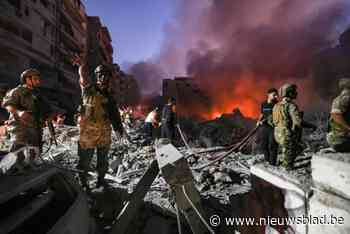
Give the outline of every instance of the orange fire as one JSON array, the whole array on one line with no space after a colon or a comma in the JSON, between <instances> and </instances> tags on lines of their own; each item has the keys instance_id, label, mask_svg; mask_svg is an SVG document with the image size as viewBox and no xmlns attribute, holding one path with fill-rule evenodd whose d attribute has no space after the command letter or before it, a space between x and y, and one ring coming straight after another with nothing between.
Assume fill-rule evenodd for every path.
<instances>
[{"instance_id":1,"label":"orange fire","mask_svg":"<svg viewBox=\"0 0 350 234\"><path fill-rule=\"evenodd\" d=\"M279 80L269 79L266 77L260 77L249 72L245 72L239 78L233 79L226 75L228 77L221 83L220 79L207 85L204 84L203 89L209 96L212 102L212 107L206 110L202 110L199 114L202 118L209 120L217 118L226 113L232 113L235 109L239 109L244 116L247 117L257 119L260 114L260 108L261 104L267 97L267 89L274 87L278 89L283 83L294 83L298 85L300 94L298 99L301 104L305 104L308 101L314 100L314 92L303 92L308 90L312 90L312 83L311 79L289 79Z\"/></svg>"}]
</instances>

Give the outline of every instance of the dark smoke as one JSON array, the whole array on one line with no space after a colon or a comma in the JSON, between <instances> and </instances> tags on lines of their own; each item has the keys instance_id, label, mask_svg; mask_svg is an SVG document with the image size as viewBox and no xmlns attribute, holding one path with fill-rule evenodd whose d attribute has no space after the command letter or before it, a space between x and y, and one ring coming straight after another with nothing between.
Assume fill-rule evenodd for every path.
<instances>
[{"instance_id":1,"label":"dark smoke","mask_svg":"<svg viewBox=\"0 0 350 234\"><path fill-rule=\"evenodd\" d=\"M161 90L162 90L162 79L163 79L167 78L164 71L161 69L159 65L149 62L140 62L135 64L134 64L130 67L128 72L135 77L139 84L140 90L141 88L142 95L146 96L153 95L159 95Z\"/></svg>"},{"instance_id":2,"label":"dark smoke","mask_svg":"<svg viewBox=\"0 0 350 234\"><path fill-rule=\"evenodd\" d=\"M301 99L305 107L307 100L313 100L318 97L313 90L316 86L317 78L313 74L313 64L320 51L335 45L340 34L350 22L346 15L350 12L350 1L346 0L262 0L179 0L175 22L166 26L166 38L157 60L159 65L166 73L176 75L185 73L198 79L202 89L211 97L215 107L212 112L226 112L242 105L246 106L245 114L256 116L258 110L250 110L258 107L258 102L264 98L266 89L272 86L279 86L285 82L294 82L302 86Z\"/></svg>"}]
</instances>

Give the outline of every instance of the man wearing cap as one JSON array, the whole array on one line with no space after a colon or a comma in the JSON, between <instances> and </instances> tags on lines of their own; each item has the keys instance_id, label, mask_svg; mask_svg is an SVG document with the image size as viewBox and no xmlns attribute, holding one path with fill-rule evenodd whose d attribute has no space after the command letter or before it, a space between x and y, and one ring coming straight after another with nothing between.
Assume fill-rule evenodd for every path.
<instances>
[{"instance_id":1,"label":"man wearing cap","mask_svg":"<svg viewBox=\"0 0 350 234\"><path fill-rule=\"evenodd\" d=\"M31 152L31 159L35 159L38 153L40 153L42 145L42 130L46 119L49 117L50 109L49 105L42 99L38 89L41 83L39 71L31 68L26 70L22 73L20 78L21 84L15 88L7 92L2 102L2 107L6 109L9 113L9 119L5 122L7 131L9 133L12 144L10 151L13 152L25 146L30 146L37 147L37 152ZM18 158L19 161L24 160L24 154Z\"/></svg>"},{"instance_id":2,"label":"man wearing cap","mask_svg":"<svg viewBox=\"0 0 350 234\"><path fill-rule=\"evenodd\" d=\"M330 130L327 136L327 140L329 144L332 148L338 152L350 152L350 78L344 78L339 80L339 85L340 93L333 101L330 116L329 126Z\"/></svg>"},{"instance_id":3,"label":"man wearing cap","mask_svg":"<svg viewBox=\"0 0 350 234\"><path fill-rule=\"evenodd\" d=\"M107 186L107 184L104 178L108 168L108 153L111 142L111 135L112 129L122 135L124 131L121 121L120 114L117 106L113 98L110 93L110 79L112 75L111 71L106 65L99 65L95 70L96 83L92 82L88 77L86 65L86 61L82 61L81 57L76 57L73 61L74 64L79 65L80 84L82 91L82 103L79 109L79 114L78 121L80 129L80 137L78 145L78 152L79 158L78 168L84 171L80 176L81 183L86 189L90 189L87 182L87 175L90 168L90 163L96 149L97 152L97 165L98 179L96 187Z\"/></svg>"}]
</instances>

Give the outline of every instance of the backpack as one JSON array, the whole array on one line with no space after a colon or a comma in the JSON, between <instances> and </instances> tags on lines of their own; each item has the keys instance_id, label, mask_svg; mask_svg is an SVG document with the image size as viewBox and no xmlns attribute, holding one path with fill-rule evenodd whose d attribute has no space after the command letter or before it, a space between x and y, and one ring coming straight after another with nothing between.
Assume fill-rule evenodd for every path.
<instances>
[{"instance_id":1,"label":"backpack","mask_svg":"<svg viewBox=\"0 0 350 234\"><path fill-rule=\"evenodd\" d=\"M283 102L279 102L274 106L272 115L273 119L273 122L274 126L280 126L291 127L292 122L288 112L288 103Z\"/></svg>"}]
</instances>

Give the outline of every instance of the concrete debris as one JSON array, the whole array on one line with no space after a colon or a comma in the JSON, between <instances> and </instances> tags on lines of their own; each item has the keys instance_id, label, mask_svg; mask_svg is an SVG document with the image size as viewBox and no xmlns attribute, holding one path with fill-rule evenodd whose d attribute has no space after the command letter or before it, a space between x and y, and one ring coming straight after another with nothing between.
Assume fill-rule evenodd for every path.
<instances>
[{"instance_id":1,"label":"concrete debris","mask_svg":"<svg viewBox=\"0 0 350 234\"><path fill-rule=\"evenodd\" d=\"M314 156L309 146L296 160L296 171L286 171L279 167L270 166L263 159L263 155L257 154L232 153L221 161L201 170L191 170L195 187L192 188L199 191L206 214L220 213L235 217L273 215L265 210L271 202L276 204L278 215L282 217L288 216L295 217L306 214L305 210L307 199L311 193L312 186L321 191L327 191L332 195L337 194L344 199L349 199L347 175L349 161L347 157L331 153L324 157L324 152ZM106 179L115 193L107 195L100 190L93 190L90 198L99 223L105 228L113 229L112 221L125 205L125 201L129 201L139 182L156 158L155 146L147 143L142 133L142 121L135 121L133 128L127 130L132 143L113 135L113 142L111 146L109 159L110 165ZM143 199L144 204L138 204L138 208L145 212L137 212L138 219L130 223L130 228L125 229L125 233L150 233L141 230L155 231L151 228L155 225L166 233L177 233L175 198L173 190L166 180L167 176L162 169L162 173L155 177ZM79 135L78 128L70 126L60 126L56 130L58 146L45 144L43 150L43 158L69 169L75 169L78 161L77 150L77 143ZM176 147L182 160L187 160L188 165L193 168L206 164L226 153L223 146L216 146L209 148L201 148L192 141L190 147ZM317 204L311 209L317 214L319 208L324 206L335 207L326 202L319 193L317 198L312 198L311 204ZM94 187L98 176L93 171L96 164L96 158L94 158L89 176L90 187ZM219 121L226 121L226 118L237 120L240 114L236 112L231 115L221 117ZM266 227L271 232L278 230L286 230L284 226ZM191 228L185 225L186 221L183 220L183 233L191 233ZM304 233L306 226L292 226L299 233ZM250 233L251 228L238 228L241 233ZM336 169L333 173L321 173L326 170L330 171L332 166ZM50 138L45 128L44 139ZM230 231L222 230L216 233L230 233ZM7 141L2 141L2 145L9 145ZM270 198L274 193L280 194L276 197ZM315 135L313 144L318 145ZM338 181L335 186L331 186L334 180ZM0 150L6 152L6 146ZM311 176L311 160L313 165Z\"/></svg>"}]
</instances>

